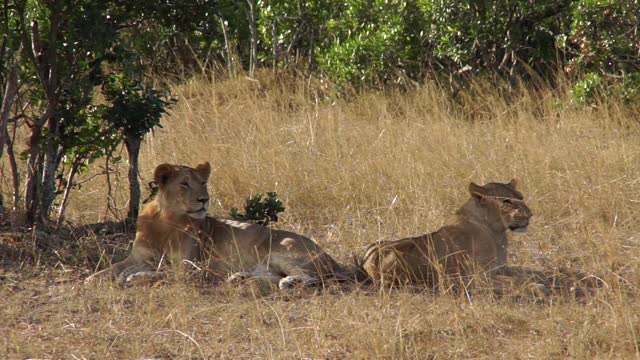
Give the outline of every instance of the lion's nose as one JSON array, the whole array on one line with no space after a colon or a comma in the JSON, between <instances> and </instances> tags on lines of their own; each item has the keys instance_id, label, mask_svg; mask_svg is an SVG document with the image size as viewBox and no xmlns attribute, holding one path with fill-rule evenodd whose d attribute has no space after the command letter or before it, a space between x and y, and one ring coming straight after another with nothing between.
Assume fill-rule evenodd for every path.
<instances>
[{"instance_id":1,"label":"lion's nose","mask_svg":"<svg viewBox=\"0 0 640 360\"><path fill-rule=\"evenodd\" d=\"M208 202L210 198L208 197L201 197L203 198L198 198L197 200L202 203L203 203L203 204Z\"/></svg>"}]
</instances>

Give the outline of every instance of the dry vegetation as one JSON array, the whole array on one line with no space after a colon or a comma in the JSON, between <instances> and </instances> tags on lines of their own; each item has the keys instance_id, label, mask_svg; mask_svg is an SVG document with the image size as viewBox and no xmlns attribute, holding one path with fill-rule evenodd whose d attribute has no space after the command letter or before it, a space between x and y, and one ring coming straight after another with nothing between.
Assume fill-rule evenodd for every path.
<instances>
[{"instance_id":1,"label":"dry vegetation","mask_svg":"<svg viewBox=\"0 0 640 360\"><path fill-rule=\"evenodd\" d=\"M149 182L153 167L162 162L194 164L208 159L215 168L210 182L214 215L226 216L232 206L241 207L248 194L276 190L288 208L278 226L307 234L344 262L374 240L392 239L437 229L466 198L467 182L507 181L517 177L535 217L527 235L512 235L510 263L541 269L565 267L601 274L608 285L581 301L556 297L543 304L479 296L469 299L405 291L385 293L373 290L284 293L265 292L255 287L208 286L179 280L163 286L124 289L111 284L84 287L81 282L98 260L124 256L129 237L21 235L4 234L0 241L0 256L5 256L0 273L0 358L301 358L326 359L381 358L630 358L640 356L640 257L640 132L638 115L614 102L593 109L557 105L567 102L546 91L524 92L507 103L493 88L479 86L453 104L431 85L409 93L366 94L346 101L327 101L306 82L288 81L280 83L266 77L219 82L194 81L173 89L179 101L164 121L164 127L147 140L142 157L142 179ZM97 176L74 195L70 217L79 222L98 222L105 212L106 179ZM126 180L123 175L115 186L122 207Z\"/></svg>"}]
</instances>

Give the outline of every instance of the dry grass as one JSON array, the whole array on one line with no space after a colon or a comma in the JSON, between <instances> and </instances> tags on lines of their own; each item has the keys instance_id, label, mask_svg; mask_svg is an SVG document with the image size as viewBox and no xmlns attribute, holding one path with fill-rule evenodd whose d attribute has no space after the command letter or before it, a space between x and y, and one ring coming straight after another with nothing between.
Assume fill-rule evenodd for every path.
<instances>
[{"instance_id":1,"label":"dry grass","mask_svg":"<svg viewBox=\"0 0 640 360\"><path fill-rule=\"evenodd\" d=\"M468 182L506 181L517 177L535 218L528 234L512 236L509 262L540 269L562 266L602 274L609 285L581 303L557 298L549 304L518 303L479 296L472 300L399 291L389 294L360 290L349 293L259 294L255 288L204 287L178 281L162 287L123 289L113 286L83 287L78 279L89 267L73 270L63 261L0 272L0 325L2 358L324 358L341 359L364 358L630 358L640 356L640 308L638 304L640 273L640 131L637 115L614 102L598 109L561 107L550 92L526 92L506 103L491 87L477 87L474 97L465 95L456 106L430 85L411 93L365 94L346 102L315 99L318 93L301 81L278 83L266 75L256 80L243 79L215 83L195 81L174 88L179 101L158 131L145 144L142 156L142 179L149 182L153 167L163 162L194 164L207 160L214 166L211 182L214 215L226 216L231 206L241 207L248 194L277 190L287 209L279 226L310 235L343 262L374 240L392 239L437 229L464 202ZM98 177L73 198L69 216L85 223L99 220L105 212L105 179ZM78 252L94 249L98 258L100 245L92 238L82 240ZM117 184L121 207L125 184Z\"/></svg>"}]
</instances>

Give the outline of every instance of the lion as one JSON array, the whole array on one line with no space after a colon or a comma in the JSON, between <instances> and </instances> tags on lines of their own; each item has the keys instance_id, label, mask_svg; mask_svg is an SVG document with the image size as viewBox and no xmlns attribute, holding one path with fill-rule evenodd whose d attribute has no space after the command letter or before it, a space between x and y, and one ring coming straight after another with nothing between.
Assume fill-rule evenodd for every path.
<instances>
[{"instance_id":1,"label":"lion","mask_svg":"<svg viewBox=\"0 0 640 360\"><path fill-rule=\"evenodd\" d=\"M159 189L156 198L145 206L137 221L137 230L131 253L127 258L112 265L106 272L111 272L112 277L123 279L125 283L134 283L137 277L153 277L164 258L174 263L203 261L207 264L207 270L219 275L232 274L227 281L232 282L249 278L256 278L268 281L283 289L320 283L329 278L340 278L344 269L314 241L304 236L291 232L250 223L231 220L220 220L207 215L210 200L207 183L211 170L210 164L206 162L193 168L181 165L161 164L154 170L154 180Z\"/></svg>"},{"instance_id":2,"label":"lion","mask_svg":"<svg viewBox=\"0 0 640 360\"><path fill-rule=\"evenodd\" d=\"M510 271L505 271L507 259L508 241L508 232L526 232L533 213L526 204L522 195L516 188L517 183L515 179L507 183L491 183L481 186L471 182L469 185L470 199L456 212L455 221L432 233L391 241L376 242L367 247L360 261L361 267L373 282L384 286L401 285L417 285L442 290L443 281L448 280L456 289L467 288L474 277L479 274L488 279L496 280Z\"/></svg>"}]
</instances>

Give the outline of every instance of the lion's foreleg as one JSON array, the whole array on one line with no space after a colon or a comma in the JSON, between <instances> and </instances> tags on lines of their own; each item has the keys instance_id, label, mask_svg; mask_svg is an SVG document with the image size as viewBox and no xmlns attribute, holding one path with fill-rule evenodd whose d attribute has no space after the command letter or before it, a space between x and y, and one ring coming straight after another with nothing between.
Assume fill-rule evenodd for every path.
<instances>
[{"instance_id":1,"label":"lion's foreleg","mask_svg":"<svg viewBox=\"0 0 640 360\"><path fill-rule=\"evenodd\" d=\"M303 273L296 275L289 275L283 278L279 281L278 286L281 290L285 290L290 289L301 287L308 287L316 284L320 281L317 277L313 277Z\"/></svg>"},{"instance_id":2,"label":"lion's foreleg","mask_svg":"<svg viewBox=\"0 0 640 360\"><path fill-rule=\"evenodd\" d=\"M112 268L108 268L97 272L91 275L84 280L84 284L87 285L93 284L106 277L110 274L112 274L111 269Z\"/></svg>"},{"instance_id":3,"label":"lion's foreleg","mask_svg":"<svg viewBox=\"0 0 640 360\"><path fill-rule=\"evenodd\" d=\"M95 283L102 279L109 278L113 280L119 279L123 282L131 274L144 271L151 271L155 269L146 262L134 254L128 255L128 257L121 261L113 264L108 268L95 273L86 278L84 282L87 285Z\"/></svg>"},{"instance_id":4,"label":"lion's foreleg","mask_svg":"<svg viewBox=\"0 0 640 360\"><path fill-rule=\"evenodd\" d=\"M278 281L278 287L282 290L312 286L318 284L320 280L317 275L321 272L319 268L315 271L310 271L302 264L306 263L306 259L304 260L293 258L286 258L284 259L276 256L271 258L271 263L269 267L279 269L285 276ZM312 263L315 264L309 266L317 266L320 264Z\"/></svg>"},{"instance_id":5,"label":"lion's foreleg","mask_svg":"<svg viewBox=\"0 0 640 360\"><path fill-rule=\"evenodd\" d=\"M544 299L551 295L551 291L544 282L546 282L538 277L539 273L527 271L529 269L524 269L524 272L517 268L517 272L510 272L499 274L494 274L492 278L494 291L502 295L523 295L526 297L532 297L536 299Z\"/></svg>"},{"instance_id":6,"label":"lion's foreleg","mask_svg":"<svg viewBox=\"0 0 640 360\"><path fill-rule=\"evenodd\" d=\"M134 243L134 248L131 254L124 260L111 266L112 279L117 279L125 286L131 286L151 284L165 278L167 274L157 271L164 260L164 255L160 256L156 256L154 252L144 247L136 247Z\"/></svg>"},{"instance_id":7,"label":"lion's foreleg","mask_svg":"<svg viewBox=\"0 0 640 360\"><path fill-rule=\"evenodd\" d=\"M140 271L134 273L130 275L123 281L123 285L128 287L133 286L143 286L152 285L166 279L167 275L165 272L153 271Z\"/></svg>"},{"instance_id":8,"label":"lion's foreleg","mask_svg":"<svg viewBox=\"0 0 640 360\"><path fill-rule=\"evenodd\" d=\"M249 279L253 279L269 283L276 285L282 280L282 276L279 275L271 271L268 266L262 264L258 264L252 271L241 272L237 272L233 274L227 279L227 283L236 283L244 281Z\"/></svg>"}]
</instances>

